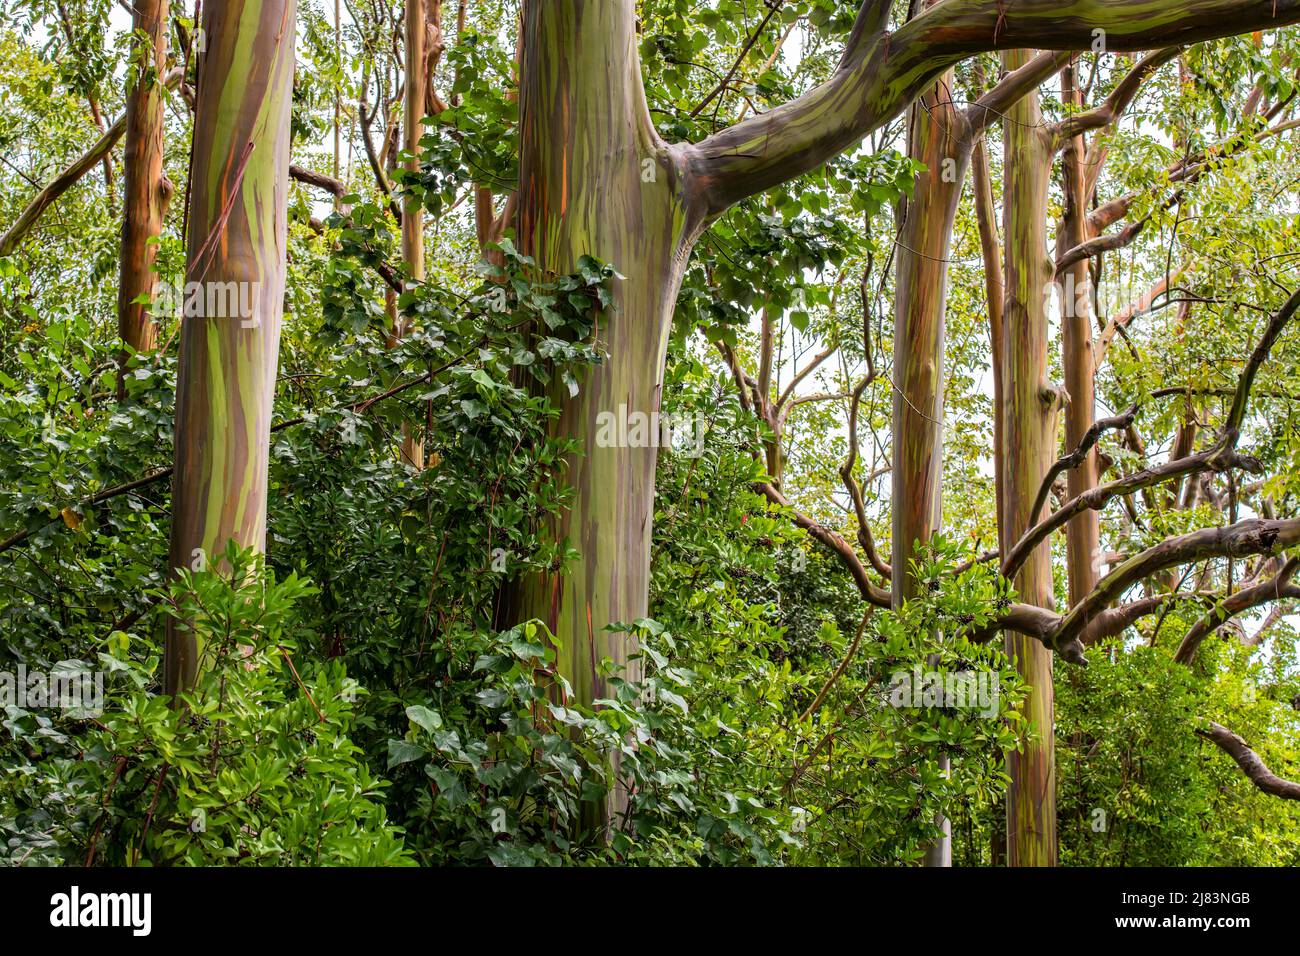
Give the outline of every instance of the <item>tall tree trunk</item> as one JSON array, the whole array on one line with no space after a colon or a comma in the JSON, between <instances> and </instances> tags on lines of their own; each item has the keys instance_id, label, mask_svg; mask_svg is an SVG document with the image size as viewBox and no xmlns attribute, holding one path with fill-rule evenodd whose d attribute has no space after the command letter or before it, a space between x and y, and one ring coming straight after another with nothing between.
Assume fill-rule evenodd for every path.
<instances>
[{"instance_id":1,"label":"tall tree trunk","mask_svg":"<svg viewBox=\"0 0 1300 956\"><path fill-rule=\"evenodd\" d=\"M561 414L551 427L552 434L578 440L585 451L568 460L566 480L572 487L572 504L547 530L554 541L567 541L579 553L563 574L555 571L522 580L508 598L508 615L520 620L541 619L559 639L558 667L580 701L589 702L607 693L599 668L604 657L624 664L634 649L626 636L604 630L612 622L631 622L646 615L657 451L654 447L601 447L596 440L601 412L651 415L659 410L668 333L685 260L700 224L687 214L680 195L680 153L659 140L648 114L637 55L635 3L631 0L525 3L520 93L521 151L518 232L520 246L545 272L571 273L581 255L590 254L614 265L625 278L614 281L613 303L598 323L599 344L609 357L590 372L574 397L561 384L550 393Z\"/></svg>"},{"instance_id":2,"label":"tall tree trunk","mask_svg":"<svg viewBox=\"0 0 1300 956\"><path fill-rule=\"evenodd\" d=\"M918 546L923 547L940 527L942 510L942 470L946 296L951 238L970 155L969 124L953 104L951 70L924 93L909 115L908 155L927 167L918 177L913 197L906 203L897 258L894 348L892 511L892 604L896 610L918 593L917 582L911 566ZM926 866L951 866L951 822L940 817L943 835L927 849L924 860ZM939 761L945 775L951 769L946 755Z\"/></svg>"},{"instance_id":3,"label":"tall tree trunk","mask_svg":"<svg viewBox=\"0 0 1300 956\"><path fill-rule=\"evenodd\" d=\"M339 180L341 171L341 90L336 86L334 91L333 114L333 141L332 174L334 179ZM340 69L342 68L341 0L334 0L334 41L335 57ZM342 210L341 197L336 195L332 200L335 212Z\"/></svg>"},{"instance_id":4,"label":"tall tree trunk","mask_svg":"<svg viewBox=\"0 0 1300 956\"><path fill-rule=\"evenodd\" d=\"M150 351L155 345L156 327L147 304L139 299L153 296L156 286L155 264L157 244L171 191L163 172L164 146L163 137L164 105L163 96L169 0L137 0L134 7L133 32L148 38L148 47L137 49L134 57L135 81L128 92L125 116L124 205L118 298L119 335L125 347L119 354L118 397L125 397L124 375L130 353Z\"/></svg>"},{"instance_id":5,"label":"tall tree trunk","mask_svg":"<svg viewBox=\"0 0 1300 956\"><path fill-rule=\"evenodd\" d=\"M186 317L182 324L178 375L170 562L175 570L217 560L228 541L261 550L265 543L268 450L285 284L290 116L294 64L295 0L228 0L203 7L204 50L196 105L187 261L187 292L198 283L206 314ZM193 685L201 653L191 632L169 624L165 656L165 690L172 694Z\"/></svg>"},{"instance_id":6,"label":"tall tree trunk","mask_svg":"<svg viewBox=\"0 0 1300 956\"><path fill-rule=\"evenodd\" d=\"M1046 209L1055 139L1043 122L1036 92L1023 98L1008 111L1004 124L1005 299L1001 355L1003 394L999 411L1006 456L1000 479L1003 483L1002 556L1035 520L1030 513L1039 487L1052 461L1059 392L1048 383L1048 326L1045 298L1054 274L1046 250ZM1005 639L1007 651L1030 690L1024 712L1038 734L1035 739L1022 739L1020 751L1008 754L1007 851L1010 866L1052 866L1057 860L1052 668L1053 654L1032 638L1008 632ZM1048 546L1039 546L1017 575L1014 583L1022 602L1047 609L1054 605L1052 567ZM1010 51L1003 56L1007 69L1015 69L1029 60L1025 51Z\"/></svg>"},{"instance_id":7,"label":"tall tree trunk","mask_svg":"<svg viewBox=\"0 0 1300 956\"><path fill-rule=\"evenodd\" d=\"M892 433L894 437L891 502L893 587L890 601L896 610L917 594L917 582L910 565L918 545L924 546L941 525L946 299L953 231L974 149L988 120L1041 82L1056 61L1046 56L1007 77L968 109L954 107L954 71L944 72L909 112L908 155L923 165L911 199L903 204L904 217L897 246ZM951 822L941 818L944 835L926 851L926 866L951 866ZM983 249L986 258L998 265L996 250ZM975 188L987 187L987 168ZM945 774L951 767L945 755L939 759ZM991 224L992 209L984 211Z\"/></svg>"},{"instance_id":8,"label":"tall tree trunk","mask_svg":"<svg viewBox=\"0 0 1300 956\"><path fill-rule=\"evenodd\" d=\"M999 540L1006 536L1001 523L1004 512L1002 497L1004 486L1002 475L1005 461L1000 410L1003 392L1002 376L1004 368L1001 352L1003 341L1003 317L1004 299L1002 246L997 231L995 202L988 158L987 139L982 136L974 147L972 182L985 278L991 362L994 476L997 525Z\"/></svg>"},{"instance_id":9,"label":"tall tree trunk","mask_svg":"<svg viewBox=\"0 0 1300 956\"><path fill-rule=\"evenodd\" d=\"M1095 397L1091 262L1083 258L1056 279L1061 283L1062 363L1068 402L1065 409L1065 446L1067 451L1076 448L1095 420ZM1087 154L1085 137L1081 134L1067 139L1061 160L1065 207L1057 245L1058 253L1073 249L1090 238L1087 222L1088 194L1085 161ZM1100 549L1100 511L1088 508L1066 525L1069 601L1073 606L1091 592L1099 579ZM1095 446L1078 466L1067 473L1068 497L1073 498L1097 485L1099 477L1098 455ZM1077 82L1076 66L1072 63L1062 71L1062 86L1065 102L1081 109L1084 101Z\"/></svg>"},{"instance_id":10,"label":"tall tree trunk","mask_svg":"<svg viewBox=\"0 0 1300 956\"><path fill-rule=\"evenodd\" d=\"M403 149L408 155L404 164L407 171L419 173L420 168L421 142L426 105L426 0L405 0L405 88L403 126ZM404 204L401 226L401 244L403 261L410 276L417 283L425 279L424 228L423 207L416 201ZM423 443L408 424L403 424L400 456L403 462L417 468L424 466ZM391 341L400 340L407 332L406 320L399 315L395 317Z\"/></svg>"}]
</instances>

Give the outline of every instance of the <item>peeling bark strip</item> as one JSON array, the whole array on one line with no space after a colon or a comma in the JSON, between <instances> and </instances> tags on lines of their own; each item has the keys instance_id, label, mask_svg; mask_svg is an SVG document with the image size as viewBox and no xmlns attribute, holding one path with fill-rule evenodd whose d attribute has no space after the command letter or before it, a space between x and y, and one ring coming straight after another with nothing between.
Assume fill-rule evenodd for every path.
<instances>
[{"instance_id":1,"label":"peeling bark strip","mask_svg":"<svg viewBox=\"0 0 1300 956\"><path fill-rule=\"evenodd\" d=\"M1274 774L1240 736L1223 726L1211 721L1206 728L1196 730L1197 734L1213 742L1232 758L1256 787L1266 793L1287 799L1300 800L1300 783L1289 781Z\"/></svg>"},{"instance_id":2,"label":"peeling bark strip","mask_svg":"<svg viewBox=\"0 0 1300 956\"><path fill-rule=\"evenodd\" d=\"M195 119L187 282L247 283L254 301L252 316L206 316L185 319L180 335L170 568L194 568L196 560L216 561L230 539L242 547L265 547L267 464L285 282L290 111L294 60L295 0L229 0L204 6L203 30L206 39ZM172 694L193 685L201 653L192 634L169 624L165 658L165 691Z\"/></svg>"},{"instance_id":3,"label":"peeling bark strip","mask_svg":"<svg viewBox=\"0 0 1300 956\"><path fill-rule=\"evenodd\" d=\"M163 174L163 74L165 67L169 0L136 0L134 5L133 32L148 38L148 46L139 47L134 57L135 82L128 95L125 117L124 204L118 301L119 334L127 348L122 351L119 362L118 397L125 395L122 377L129 353L152 350L157 329L146 304L136 300L153 295L156 284L154 269L157 247L152 240L161 234L170 189Z\"/></svg>"}]
</instances>

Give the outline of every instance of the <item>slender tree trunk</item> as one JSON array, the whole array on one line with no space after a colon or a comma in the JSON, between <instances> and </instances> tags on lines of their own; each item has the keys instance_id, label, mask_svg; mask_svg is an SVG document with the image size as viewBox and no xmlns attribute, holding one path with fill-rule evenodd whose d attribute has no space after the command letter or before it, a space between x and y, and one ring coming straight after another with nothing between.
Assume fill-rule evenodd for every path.
<instances>
[{"instance_id":1,"label":"slender tree trunk","mask_svg":"<svg viewBox=\"0 0 1300 956\"><path fill-rule=\"evenodd\" d=\"M1000 409L1002 403L1004 362L1002 358L1004 293L1003 280L1003 253L997 230L995 204L988 158L987 140L983 135L974 147L972 178L985 279L991 361L994 476L998 534L1000 541L1006 536L1001 523L1004 512L1002 497L1005 483L1002 478L1005 462Z\"/></svg>"},{"instance_id":2,"label":"slender tree trunk","mask_svg":"<svg viewBox=\"0 0 1300 956\"><path fill-rule=\"evenodd\" d=\"M668 333L686 256L700 224L689 219L679 195L679 154L657 137L646 106L637 53L634 0L526 3L520 89L521 154L518 232L520 247L547 273L570 273L584 253L611 263L625 278L614 281L613 306L600 317L597 334L608 359L591 370L574 397L560 384L550 394L561 413L551 426L552 434L578 440L585 451L568 460L566 482L573 488L571 505L548 530L552 541L567 541L579 554L565 569L525 579L507 597L507 617L543 620L559 640L558 666L579 700L588 703L607 694L601 660L626 663L634 648L628 636L604 630L610 622L632 622L646 614L657 450L653 447L601 447L596 441L602 413L651 414L659 410Z\"/></svg>"},{"instance_id":3,"label":"slender tree trunk","mask_svg":"<svg viewBox=\"0 0 1300 956\"><path fill-rule=\"evenodd\" d=\"M334 92L333 113L333 143L332 174L334 179L340 179L341 165L341 92L337 87ZM334 33L335 55L341 70L342 64L341 17L341 0L334 0ZM336 212L341 210L341 196L334 196L333 205Z\"/></svg>"},{"instance_id":4,"label":"slender tree trunk","mask_svg":"<svg viewBox=\"0 0 1300 956\"><path fill-rule=\"evenodd\" d=\"M953 230L971 153L969 124L953 104L951 70L922 95L909 117L909 156L927 167L918 177L913 197L907 203L897 253L894 353L892 512L892 603L896 610L918 593L911 565L918 546L924 546L941 525L944 392L944 351L948 262ZM951 822L942 816L938 821L945 834L927 849L924 860L926 866L951 866ZM944 774L951 769L946 755L939 760Z\"/></svg>"},{"instance_id":5,"label":"slender tree trunk","mask_svg":"<svg viewBox=\"0 0 1300 956\"><path fill-rule=\"evenodd\" d=\"M1003 483L1003 552L1034 522L1030 510L1052 459L1059 392L1048 383L1048 325L1045 299L1054 274L1046 250L1046 209L1055 139L1044 125L1036 93L1031 93L1010 109L1004 122L1005 301L1001 355L1003 395L999 411L1007 459L1000 478ZM1010 866L1052 866L1057 860L1052 668L1053 654L1030 637L1008 632L1004 643L1029 691L1024 713L1037 732L1036 739L1023 739L1020 751L1008 754L1007 851ZM1021 602L1045 608L1054 606L1050 549L1042 545L1025 564L1014 580ZM1006 67L1013 70L1029 60L1025 52L1013 51L1004 55Z\"/></svg>"},{"instance_id":6,"label":"slender tree trunk","mask_svg":"<svg viewBox=\"0 0 1300 956\"><path fill-rule=\"evenodd\" d=\"M204 50L196 106L189 222L187 283L197 283L205 314L187 316L182 323L178 377L170 561L172 569L194 568L218 559L228 541L261 550L265 543L268 450L285 284L290 114L294 65L295 0L228 0L203 7ZM172 694L193 685L201 653L191 632L173 625L167 631L164 690Z\"/></svg>"},{"instance_id":7,"label":"slender tree trunk","mask_svg":"<svg viewBox=\"0 0 1300 956\"><path fill-rule=\"evenodd\" d=\"M125 396L124 374L130 353L150 351L155 345L156 327L143 296L152 298L156 287L155 263L157 238L160 234L171 190L163 171L164 148L163 137L164 104L163 93L169 0L137 0L134 6L133 32L149 38L149 46L135 52L135 82L128 92L125 117L124 205L118 298L118 332L125 346L119 355L118 397Z\"/></svg>"},{"instance_id":8,"label":"slender tree trunk","mask_svg":"<svg viewBox=\"0 0 1300 956\"><path fill-rule=\"evenodd\" d=\"M1068 403L1065 409L1065 448L1075 449L1095 420L1095 397L1091 265L1086 258L1072 265L1064 275L1056 276L1061 285L1062 361ZM1075 248L1089 238L1087 222L1088 202L1085 161L1087 150L1083 134L1067 139L1062 156L1065 208L1057 245L1058 253ZM1091 592L1099 579L1100 557L1100 511L1088 509L1066 524L1069 600L1072 606ZM1068 495L1071 499L1096 486L1099 478L1098 455L1094 447L1080 465L1067 473ZM1076 67L1072 63L1061 72L1065 102L1082 108L1082 94L1077 85Z\"/></svg>"},{"instance_id":9,"label":"slender tree trunk","mask_svg":"<svg viewBox=\"0 0 1300 956\"><path fill-rule=\"evenodd\" d=\"M422 120L426 113L426 0L405 0L405 91L402 133L404 150L408 155L404 165L409 172L419 172L423 127ZM401 226L401 244L403 261L410 276L417 283L425 279L424 220L422 206L416 201L404 205ZM418 469L424 465L423 442L407 424L403 424L400 455L403 462ZM408 332L406 320L398 315L392 330L392 342L399 340Z\"/></svg>"}]
</instances>

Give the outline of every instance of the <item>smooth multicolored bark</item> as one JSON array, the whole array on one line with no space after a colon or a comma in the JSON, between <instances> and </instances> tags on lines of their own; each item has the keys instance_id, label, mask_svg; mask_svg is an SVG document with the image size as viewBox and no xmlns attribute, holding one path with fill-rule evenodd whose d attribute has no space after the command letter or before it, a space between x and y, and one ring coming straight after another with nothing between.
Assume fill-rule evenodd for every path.
<instances>
[{"instance_id":1,"label":"smooth multicolored bark","mask_svg":"<svg viewBox=\"0 0 1300 956\"><path fill-rule=\"evenodd\" d=\"M407 0L405 7L404 33L405 39L405 86L402 134L402 147L406 155L403 165L406 171L417 174L420 170L421 140L423 133L422 121L426 113L426 0ZM402 260L414 281L423 281L425 273L423 225L423 210L418 202L408 202L403 209L401 237Z\"/></svg>"},{"instance_id":2,"label":"smooth multicolored bark","mask_svg":"<svg viewBox=\"0 0 1300 956\"><path fill-rule=\"evenodd\" d=\"M1036 520L1031 510L1042 480L1053 460L1060 392L1048 382L1048 320L1045 301L1054 273L1046 251L1046 213L1054 144L1054 134L1044 124L1036 93L1011 106L1004 124L1004 220L1005 252L1002 367L1001 435L1004 441L1002 478L1002 549L1008 548ZM1019 633L1007 632L1004 646L1030 691L1021 711L1036 733L1022 738L1020 750L1008 753L1007 834L1008 865L1016 866L1053 866L1057 859L1055 796L1053 654L1038 642ZM1048 609L1055 605L1050 550L1041 546L1024 562L1013 582L1022 603ZM1003 55L1006 66L1013 70L1028 61L1028 53L1015 51Z\"/></svg>"},{"instance_id":3,"label":"smooth multicolored bark","mask_svg":"<svg viewBox=\"0 0 1300 956\"><path fill-rule=\"evenodd\" d=\"M927 167L917 178L914 194L907 203L898 245L895 291L894 378L892 426L892 604L897 610L919 590L912 566L917 547L924 547L941 525L944 392L944 351L948 250L970 154L965 120L953 105L951 70L922 95L909 117L908 156ZM951 866L951 822L945 818L938 819L943 835L926 849L925 866ZM942 772L951 770L948 756L938 758Z\"/></svg>"},{"instance_id":4,"label":"smooth multicolored bark","mask_svg":"<svg viewBox=\"0 0 1300 956\"><path fill-rule=\"evenodd\" d=\"M525 5L520 93L521 151L517 228L519 245L546 273L570 273L585 253L609 262L625 277L613 282L613 306L599 318L597 338L609 358L590 372L574 397L559 383L550 396L561 412L551 429L555 435L579 440L585 451L569 460L566 481L572 488L572 504L549 530L555 541L567 540L579 554L564 570L525 579L508 598L510 617L543 620L558 639L558 666L579 699L587 703L607 694L600 668L602 658L625 664L634 648L627 634L606 632L608 623L633 621L646 615L657 449L653 447L601 447L596 441L599 414L625 405L629 414L658 412L672 312L686 258L700 221L689 217L682 202L678 156L655 133L646 105L637 55L635 6L632 0L563 1Z\"/></svg>"},{"instance_id":5,"label":"smooth multicolored bark","mask_svg":"<svg viewBox=\"0 0 1300 956\"><path fill-rule=\"evenodd\" d=\"M195 118L188 242L187 283L199 283L204 293L233 292L241 307L212 310L230 314L188 315L182 322L178 375L170 562L173 569L194 568L197 561L217 562L228 542L261 550L265 543L268 450L285 284L291 99L294 66L295 0L230 0L204 6L204 40ZM201 654L192 633L174 625L168 628L165 659L165 690L172 694L193 685Z\"/></svg>"},{"instance_id":6,"label":"smooth multicolored bark","mask_svg":"<svg viewBox=\"0 0 1300 956\"><path fill-rule=\"evenodd\" d=\"M124 167L124 213L121 244L118 299L118 333L125 346L120 355L118 393L124 395L122 375L130 353L150 351L155 345L156 326L147 304L156 290L155 255L171 190L163 172L164 147L163 138L164 100L163 92L169 0L135 0L132 30L140 42L134 53L135 80L127 94Z\"/></svg>"}]
</instances>

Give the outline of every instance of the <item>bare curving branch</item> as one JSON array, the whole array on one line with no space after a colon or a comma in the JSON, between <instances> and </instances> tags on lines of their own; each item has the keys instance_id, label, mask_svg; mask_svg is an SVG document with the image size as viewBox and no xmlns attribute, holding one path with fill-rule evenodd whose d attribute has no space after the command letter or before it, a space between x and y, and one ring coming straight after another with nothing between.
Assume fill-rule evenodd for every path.
<instances>
[{"instance_id":1,"label":"bare curving branch","mask_svg":"<svg viewBox=\"0 0 1300 956\"><path fill-rule=\"evenodd\" d=\"M1277 574L1267 580L1242 589L1228 596L1216 608L1196 622L1186 633L1174 656L1176 662L1189 665L1194 658L1197 650L1207 636L1241 613L1265 604L1289 598L1300 598L1300 588L1291 581L1300 566L1300 557L1292 557L1286 560Z\"/></svg>"},{"instance_id":2,"label":"bare curving branch","mask_svg":"<svg viewBox=\"0 0 1300 956\"><path fill-rule=\"evenodd\" d=\"M1231 757L1255 786L1262 792L1285 799L1300 800L1300 784L1276 776L1242 738L1227 728L1212 721L1208 721L1206 727L1195 730L1198 735L1211 741Z\"/></svg>"}]
</instances>

